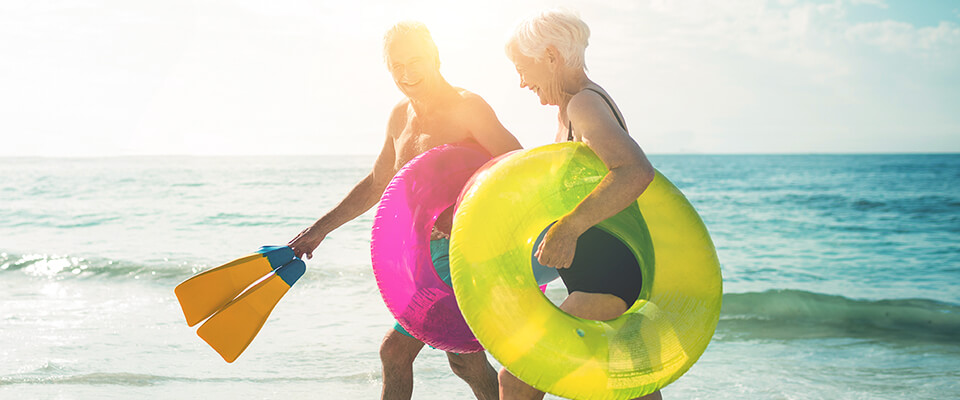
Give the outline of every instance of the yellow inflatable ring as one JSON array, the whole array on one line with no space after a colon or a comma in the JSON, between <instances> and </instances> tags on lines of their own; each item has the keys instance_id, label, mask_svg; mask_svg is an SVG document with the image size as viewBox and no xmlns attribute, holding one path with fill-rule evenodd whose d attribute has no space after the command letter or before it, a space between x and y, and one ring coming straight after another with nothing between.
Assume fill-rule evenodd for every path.
<instances>
[{"instance_id":1,"label":"yellow inflatable ring","mask_svg":"<svg viewBox=\"0 0 960 400\"><path fill-rule=\"evenodd\" d=\"M682 193L659 172L635 204L597 226L623 241L639 259L643 276L640 298L621 317L606 321L584 320L563 312L541 293L533 275L530 261L534 242L542 230L577 205L600 181L608 171L592 150L582 143L559 143L513 153L479 170L462 194L454 220L450 249L452 284L462 314L481 344L510 372L537 389L563 397L581 399L628 399L651 393L680 378L704 352L715 330L721 308L722 282L717 252L701 219Z\"/></svg>"}]
</instances>

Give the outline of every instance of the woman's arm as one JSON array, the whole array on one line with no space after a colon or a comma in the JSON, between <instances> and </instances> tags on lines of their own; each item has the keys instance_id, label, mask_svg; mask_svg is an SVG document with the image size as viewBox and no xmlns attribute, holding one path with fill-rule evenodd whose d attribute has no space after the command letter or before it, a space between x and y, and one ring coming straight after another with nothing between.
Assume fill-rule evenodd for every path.
<instances>
[{"instance_id":1,"label":"woman's arm","mask_svg":"<svg viewBox=\"0 0 960 400\"><path fill-rule=\"evenodd\" d=\"M548 232L536 254L541 264L557 268L568 268L572 263L578 237L589 228L621 211L635 201L654 178L654 169L637 143L619 125L606 102L597 94L590 91L584 91L574 96L568 105L568 116L586 144L593 150L610 171L590 194L586 197L570 212L559 219Z\"/></svg>"}]
</instances>

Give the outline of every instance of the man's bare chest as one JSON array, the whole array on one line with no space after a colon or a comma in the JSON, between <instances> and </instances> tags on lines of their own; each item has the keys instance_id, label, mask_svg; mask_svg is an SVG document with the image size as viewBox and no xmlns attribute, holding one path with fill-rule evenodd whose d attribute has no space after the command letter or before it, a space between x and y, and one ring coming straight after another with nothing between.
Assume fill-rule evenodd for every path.
<instances>
[{"instance_id":1,"label":"man's bare chest","mask_svg":"<svg viewBox=\"0 0 960 400\"><path fill-rule=\"evenodd\" d=\"M397 155L398 168L418 155L436 146L466 141L471 137L470 131L464 125L448 120L439 120L424 122L413 120L407 124L394 142Z\"/></svg>"}]
</instances>

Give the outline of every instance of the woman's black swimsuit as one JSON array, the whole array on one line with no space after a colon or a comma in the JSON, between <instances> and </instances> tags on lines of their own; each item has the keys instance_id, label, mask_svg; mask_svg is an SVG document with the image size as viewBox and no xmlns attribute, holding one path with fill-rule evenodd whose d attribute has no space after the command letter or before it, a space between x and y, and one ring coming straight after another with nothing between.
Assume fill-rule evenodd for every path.
<instances>
[{"instance_id":1,"label":"woman's black swimsuit","mask_svg":"<svg viewBox=\"0 0 960 400\"><path fill-rule=\"evenodd\" d=\"M632 306L639 296L642 282L642 277L638 261L630 249L616 237L597 227L591 227L579 237L571 267L557 270L569 293L576 291L611 294L623 299L628 307ZM622 128L626 131L626 126L609 99L602 92L587 88L599 94L610 107ZM572 123L569 128L568 142L574 140Z\"/></svg>"}]
</instances>

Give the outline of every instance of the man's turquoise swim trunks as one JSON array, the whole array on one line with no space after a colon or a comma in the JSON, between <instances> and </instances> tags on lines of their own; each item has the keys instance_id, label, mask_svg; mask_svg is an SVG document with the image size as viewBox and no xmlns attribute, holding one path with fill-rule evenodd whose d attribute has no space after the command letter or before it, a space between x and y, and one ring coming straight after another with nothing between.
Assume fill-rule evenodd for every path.
<instances>
[{"instance_id":1,"label":"man's turquoise swim trunks","mask_svg":"<svg viewBox=\"0 0 960 400\"><path fill-rule=\"evenodd\" d=\"M443 238L444 239L432 240L430 243L432 262L437 273L441 280L447 284L451 285L449 258L449 239ZM399 323L395 323L394 329L403 334L412 338L413 338Z\"/></svg>"}]
</instances>

